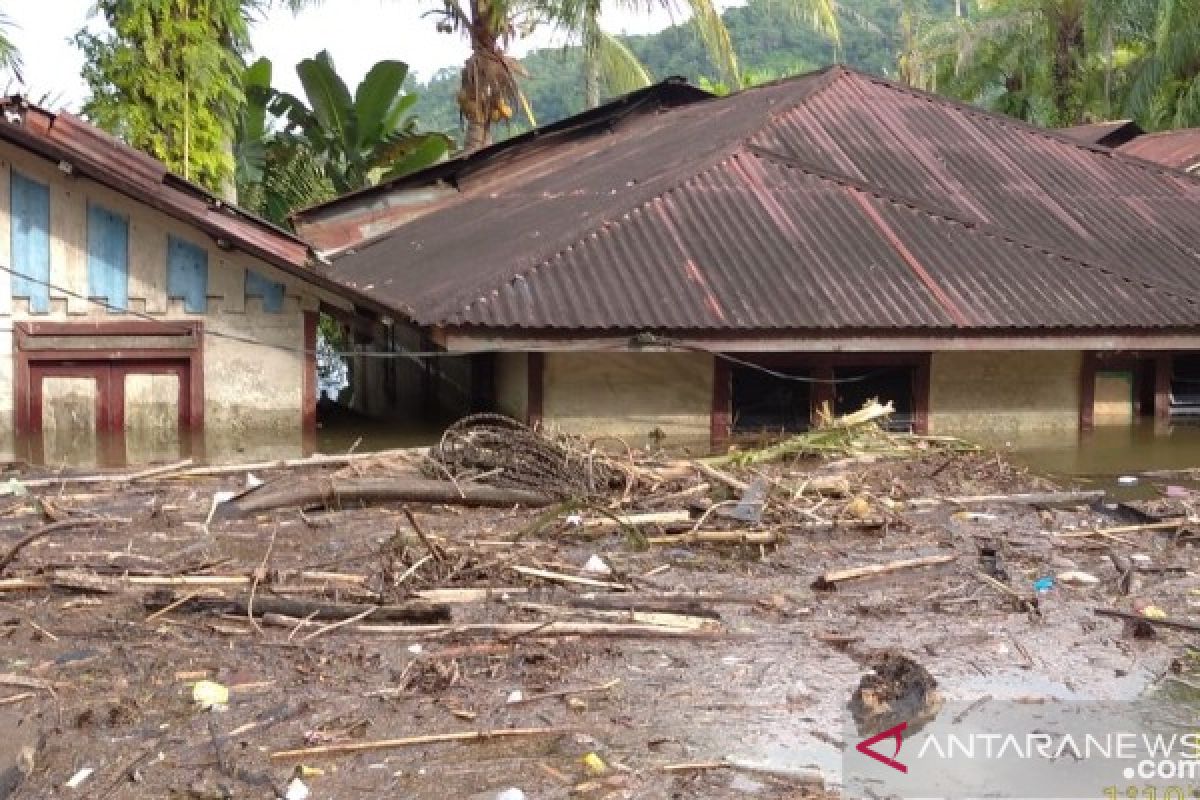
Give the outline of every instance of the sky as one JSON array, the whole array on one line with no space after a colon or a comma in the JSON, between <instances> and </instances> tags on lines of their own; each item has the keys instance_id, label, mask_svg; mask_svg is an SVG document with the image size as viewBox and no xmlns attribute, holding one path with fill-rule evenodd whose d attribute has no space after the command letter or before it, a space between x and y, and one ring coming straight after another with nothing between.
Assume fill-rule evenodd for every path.
<instances>
[{"instance_id":1,"label":"sky","mask_svg":"<svg viewBox=\"0 0 1200 800\"><path fill-rule=\"evenodd\" d=\"M274 11L251 29L255 55L272 59L276 88L296 93L301 91L292 66L324 49L329 49L341 74L353 88L373 63L386 58L405 61L422 81L442 67L462 64L469 50L460 36L435 32L435 18L422 15L441 6L437 0L325 0L323 4L295 15L283 10ZM25 93L33 99L50 98L52 106L77 110L87 95L80 74L83 56L70 40L86 23L95 0L6 0L4 11L16 26L10 35L21 51L25 65ZM613 33L650 33L686 17L681 11L658 10L652 14L610 12L601 20L605 28ZM566 42L561 33L542 28L512 49L517 56L537 47L560 46ZM9 86L7 91L19 91L19 86Z\"/></svg>"}]
</instances>

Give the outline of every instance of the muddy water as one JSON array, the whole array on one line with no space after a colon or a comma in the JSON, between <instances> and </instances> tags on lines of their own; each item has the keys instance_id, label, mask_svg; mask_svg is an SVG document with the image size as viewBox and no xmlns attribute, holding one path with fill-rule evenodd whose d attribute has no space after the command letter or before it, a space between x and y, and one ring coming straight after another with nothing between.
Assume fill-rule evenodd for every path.
<instances>
[{"instance_id":1,"label":"muddy water","mask_svg":"<svg viewBox=\"0 0 1200 800\"><path fill-rule=\"evenodd\" d=\"M1101 481L1123 475L1135 475L1140 472L1156 470L1178 470L1200 467L1200 420L1166 425L1143 422L1131 427L1100 428L1084 434L1045 434L1000 438L982 442L1010 455L1013 460L1049 476L1091 477Z\"/></svg>"}]
</instances>

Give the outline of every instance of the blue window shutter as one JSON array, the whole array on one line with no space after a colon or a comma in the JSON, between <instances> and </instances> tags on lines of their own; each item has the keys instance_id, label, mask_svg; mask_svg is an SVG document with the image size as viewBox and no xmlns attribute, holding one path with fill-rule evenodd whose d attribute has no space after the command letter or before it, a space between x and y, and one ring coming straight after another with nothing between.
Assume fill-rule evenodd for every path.
<instances>
[{"instance_id":1,"label":"blue window shutter","mask_svg":"<svg viewBox=\"0 0 1200 800\"><path fill-rule=\"evenodd\" d=\"M205 313L207 304L208 268L208 255L207 250L170 235L168 241L167 285L168 298L178 298L183 300L185 311L191 313Z\"/></svg>"},{"instance_id":2,"label":"blue window shutter","mask_svg":"<svg viewBox=\"0 0 1200 800\"><path fill-rule=\"evenodd\" d=\"M50 247L49 235L50 221L49 187L13 171L11 177L10 215L11 223L11 267L18 275L12 275L12 295L28 298L31 311L44 314L49 311Z\"/></svg>"},{"instance_id":3,"label":"blue window shutter","mask_svg":"<svg viewBox=\"0 0 1200 800\"><path fill-rule=\"evenodd\" d=\"M129 228L127 218L94 204L88 204L87 236L88 258L88 297L105 300L111 310L126 310L128 306L128 280Z\"/></svg>"},{"instance_id":4,"label":"blue window shutter","mask_svg":"<svg viewBox=\"0 0 1200 800\"><path fill-rule=\"evenodd\" d=\"M245 281L245 297L261 297L264 311L271 313L281 313L284 295L284 284L270 281L259 273L247 269Z\"/></svg>"}]
</instances>

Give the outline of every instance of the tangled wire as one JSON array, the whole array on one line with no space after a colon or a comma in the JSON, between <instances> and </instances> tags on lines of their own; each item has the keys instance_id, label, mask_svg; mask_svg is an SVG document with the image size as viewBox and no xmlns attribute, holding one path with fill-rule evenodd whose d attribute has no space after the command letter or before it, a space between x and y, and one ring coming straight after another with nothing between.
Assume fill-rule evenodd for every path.
<instances>
[{"instance_id":1,"label":"tangled wire","mask_svg":"<svg viewBox=\"0 0 1200 800\"><path fill-rule=\"evenodd\" d=\"M479 414L466 417L451 425L444 433L438 445L431 449L429 456L439 477L476 480L496 486L536 490L562 498L585 499L607 496L627 485L630 475L616 463L587 445L584 440L564 435L548 436L506 416L494 414Z\"/></svg>"}]
</instances>

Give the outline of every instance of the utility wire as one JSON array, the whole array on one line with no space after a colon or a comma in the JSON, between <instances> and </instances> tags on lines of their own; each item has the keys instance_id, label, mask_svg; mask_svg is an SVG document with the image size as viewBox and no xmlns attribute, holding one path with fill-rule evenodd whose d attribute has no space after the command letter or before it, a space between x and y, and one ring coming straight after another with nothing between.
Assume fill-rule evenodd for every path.
<instances>
[{"instance_id":1,"label":"utility wire","mask_svg":"<svg viewBox=\"0 0 1200 800\"><path fill-rule=\"evenodd\" d=\"M405 350L389 352L321 350L267 342L254 337L212 330L206 326L200 330L206 336L303 355L332 355L344 358L397 359L462 357L506 352L498 348L491 348L467 351L409 351ZM895 369L896 367L881 368L857 376L827 379L792 374L769 368L741 358L693 344L651 334L643 333L631 338L631 345L655 346L707 354L733 364L754 370L780 380L811 384L849 384L861 382ZM115 306L106 301L81 294L48 281L25 274L1 264L0 271L66 295L98 306L108 311L138 318L189 335L195 332L191 327L172 326L174 321L161 319L148 314ZM613 345L612 350L620 349L620 345Z\"/></svg>"}]
</instances>

